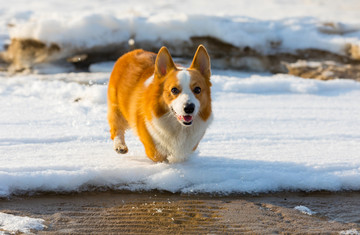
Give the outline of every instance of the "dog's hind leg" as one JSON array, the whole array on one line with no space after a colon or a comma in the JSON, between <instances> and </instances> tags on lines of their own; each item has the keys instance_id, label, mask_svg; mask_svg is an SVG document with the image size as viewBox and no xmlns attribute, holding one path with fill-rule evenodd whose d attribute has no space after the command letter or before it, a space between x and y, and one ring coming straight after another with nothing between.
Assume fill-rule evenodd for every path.
<instances>
[{"instance_id":1,"label":"dog's hind leg","mask_svg":"<svg viewBox=\"0 0 360 235\"><path fill-rule=\"evenodd\" d=\"M111 138L114 142L113 143L113 147L116 152L120 154L124 154L128 152L128 147L126 146L125 139L125 132L128 127L129 127L128 123L123 116L116 105L109 104L108 109L108 120L110 128Z\"/></svg>"}]
</instances>

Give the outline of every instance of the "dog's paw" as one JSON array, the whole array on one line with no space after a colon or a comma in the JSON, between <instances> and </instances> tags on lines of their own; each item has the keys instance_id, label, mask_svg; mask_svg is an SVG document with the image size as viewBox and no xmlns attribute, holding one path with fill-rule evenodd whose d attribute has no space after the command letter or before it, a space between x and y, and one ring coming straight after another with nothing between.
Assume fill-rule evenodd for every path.
<instances>
[{"instance_id":1,"label":"dog's paw","mask_svg":"<svg viewBox=\"0 0 360 235\"><path fill-rule=\"evenodd\" d=\"M125 154L129 151L128 150L127 146L117 147L114 146L114 150L118 153L121 154Z\"/></svg>"},{"instance_id":2,"label":"dog's paw","mask_svg":"<svg viewBox=\"0 0 360 235\"><path fill-rule=\"evenodd\" d=\"M114 142L114 146L113 146L115 151L120 154L126 154L128 152L128 148L127 148L126 144L123 144L120 139L121 138L115 137Z\"/></svg>"},{"instance_id":3,"label":"dog's paw","mask_svg":"<svg viewBox=\"0 0 360 235\"><path fill-rule=\"evenodd\" d=\"M188 156L182 155L184 156L180 155L179 156L169 155L166 160L167 160L168 163L176 163L185 162L183 161L187 160Z\"/></svg>"}]
</instances>

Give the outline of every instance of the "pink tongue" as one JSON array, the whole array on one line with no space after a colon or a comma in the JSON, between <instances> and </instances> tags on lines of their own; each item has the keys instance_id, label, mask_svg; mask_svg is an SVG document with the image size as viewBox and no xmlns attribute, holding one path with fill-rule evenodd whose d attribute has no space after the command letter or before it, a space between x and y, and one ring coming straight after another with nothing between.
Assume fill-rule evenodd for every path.
<instances>
[{"instance_id":1,"label":"pink tongue","mask_svg":"<svg viewBox=\"0 0 360 235\"><path fill-rule=\"evenodd\" d=\"M184 116L183 117L184 121L186 122L190 122L192 120L192 116L188 115Z\"/></svg>"}]
</instances>

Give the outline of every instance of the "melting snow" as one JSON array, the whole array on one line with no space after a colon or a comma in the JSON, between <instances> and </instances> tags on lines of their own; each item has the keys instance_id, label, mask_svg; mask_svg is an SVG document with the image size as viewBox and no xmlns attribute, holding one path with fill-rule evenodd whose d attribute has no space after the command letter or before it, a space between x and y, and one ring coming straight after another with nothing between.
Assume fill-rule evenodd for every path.
<instances>
[{"instance_id":1,"label":"melting snow","mask_svg":"<svg viewBox=\"0 0 360 235\"><path fill-rule=\"evenodd\" d=\"M317 213L313 211L305 206L299 205L301 206L296 206L294 209L299 211L303 213L304 214L309 215L313 215Z\"/></svg>"},{"instance_id":2,"label":"melting snow","mask_svg":"<svg viewBox=\"0 0 360 235\"><path fill-rule=\"evenodd\" d=\"M42 223L44 223L44 219L36 219L28 217L16 216L13 215L0 212L0 229L4 230L4 232L8 232L15 233L19 232L24 233L30 233L30 230L42 230L47 227ZM1 233L3 231L0 231L0 235Z\"/></svg>"}]
</instances>

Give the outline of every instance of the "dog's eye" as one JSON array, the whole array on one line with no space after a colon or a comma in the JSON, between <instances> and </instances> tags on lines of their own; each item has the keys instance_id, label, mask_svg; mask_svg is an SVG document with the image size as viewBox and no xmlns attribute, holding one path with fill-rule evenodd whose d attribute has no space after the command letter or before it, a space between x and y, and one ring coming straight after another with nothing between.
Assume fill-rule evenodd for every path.
<instances>
[{"instance_id":1,"label":"dog's eye","mask_svg":"<svg viewBox=\"0 0 360 235\"><path fill-rule=\"evenodd\" d=\"M195 94L200 94L201 90L201 88L199 87L195 87L193 91Z\"/></svg>"},{"instance_id":2,"label":"dog's eye","mask_svg":"<svg viewBox=\"0 0 360 235\"><path fill-rule=\"evenodd\" d=\"M180 93L179 89L178 89L175 87L174 86L171 90L172 94L176 95Z\"/></svg>"}]
</instances>

